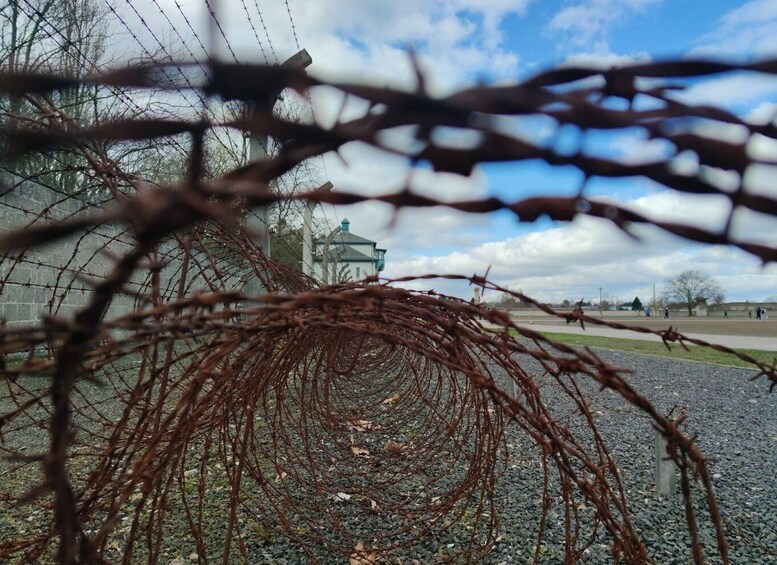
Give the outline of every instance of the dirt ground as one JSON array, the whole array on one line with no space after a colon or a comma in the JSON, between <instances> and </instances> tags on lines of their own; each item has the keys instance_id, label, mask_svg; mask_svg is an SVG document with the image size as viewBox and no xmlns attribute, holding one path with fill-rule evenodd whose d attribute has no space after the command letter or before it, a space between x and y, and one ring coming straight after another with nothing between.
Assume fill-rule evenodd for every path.
<instances>
[{"instance_id":1,"label":"dirt ground","mask_svg":"<svg viewBox=\"0 0 777 565\"><path fill-rule=\"evenodd\" d=\"M654 329L661 329L670 326L683 333L690 333L716 335L733 335L767 337L777 336L777 319L762 320L735 318L728 319L718 318L702 318L674 317L667 320L660 318L648 318L644 316L609 318L605 315L605 320L631 325L637 325ZM558 325L559 320L545 316L535 318L521 317L518 322L532 321L536 324Z\"/></svg>"}]
</instances>

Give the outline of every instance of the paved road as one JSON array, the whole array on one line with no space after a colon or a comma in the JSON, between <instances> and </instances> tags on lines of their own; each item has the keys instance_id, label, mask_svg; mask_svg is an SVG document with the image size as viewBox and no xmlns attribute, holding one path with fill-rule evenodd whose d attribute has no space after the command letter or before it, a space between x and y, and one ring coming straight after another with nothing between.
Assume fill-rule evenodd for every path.
<instances>
[{"instance_id":1,"label":"paved road","mask_svg":"<svg viewBox=\"0 0 777 565\"><path fill-rule=\"evenodd\" d=\"M608 337L654 341L661 341L659 337L651 334L646 334L597 326L590 324L586 324L586 329L582 330L578 324L571 324L567 325L561 324L555 325L551 324L526 322L524 325L536 331L540 331ZM738 349L754 349L768 351L777 351L777 337L736 336L711 334L688 333L687 336ZM522 323L517 320L518 325Z\"/></svg>"}]
</instances>

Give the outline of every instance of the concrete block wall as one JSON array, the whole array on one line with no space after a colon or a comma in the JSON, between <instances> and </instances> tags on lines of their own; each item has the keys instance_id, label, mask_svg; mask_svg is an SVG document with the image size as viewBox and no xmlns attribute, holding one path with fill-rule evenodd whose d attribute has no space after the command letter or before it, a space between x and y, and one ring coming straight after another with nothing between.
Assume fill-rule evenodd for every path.
<instances>
[{"instance_id":1,"label":"concrete block wall","mask_svg":"<svg viewBox=\"0 0 777 565\"><path fill-rule=\"evenodd\" d=\"M35 324L46 314L70 319L92 298L92 286L107 276L113 268L115 258L124 255L133 246L133 239L125 226L104 225L63 239L55 243L0 257L0 319L11 327ZM0 173L0 233L96 212L93 207L81 200L63 195L45 186ZM176 298L184 251L175 239L171 239L160 245L159 258L164 267L159 271L163 301ZM135 307L138 294L150 293L151 274L146 265L135 273L123 292L115 296L107 315L108 319L131 312ZM194 248L185 287L187 294L200 290L208 292L213 288L207 281L215 279L213 269L218 267L203 251ZM234 268L226 269L229 273L218 290L242 289L248 274Z\"/></svg>"}]
</instances>

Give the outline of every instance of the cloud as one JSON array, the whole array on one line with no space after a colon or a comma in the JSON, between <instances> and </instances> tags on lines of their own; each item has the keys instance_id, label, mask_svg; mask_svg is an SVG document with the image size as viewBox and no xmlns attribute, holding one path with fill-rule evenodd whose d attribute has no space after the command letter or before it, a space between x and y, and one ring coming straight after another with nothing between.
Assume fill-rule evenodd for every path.
<instances>
[{"instance_id":1,"label":"cloud","mask_svg":"<svg viewBox=\"0 0 777 565\"><path fill-rule=\"evenodd\" d=\"M769 101L764 101L751 110L747 116L747 120L755 124L765 124L774 121L777 117L777 103Z\"/></svg>"},{"instance_id":2,"label":"cloud","mask_svg":"<svg viewBox=\"0 0 777 565\"><path fill-rule=\"evenodd\" d=\"M494 234L495 219L484 215L468 215L441 208L395 211L388 205L373 202L325 211L332 225L347 216L355 233L373 239L388 250L386 276L437 273L483 274L491 266L490 275L497 281L543 299L598 298L598 287L624 298L652 296L653 285L688 268L699 268L719 277L729 294L753 299L773 292L777 277L773 267L762 270L756 260L733 248L696 246L651 229L641 228L642 242L628 238L607 222L586 218L547 229L505 237ZM310 73L327 79L356 81L407 89L417 87L407 48L415 48L433 94L440 95L484 77L489 83L515 81L526 62L508 48L504 36L506 19L524 16L532 0L289 0L300 47L308 48L314 60ZM470 178L436 174L423 169L410 174L407 160L357 144L349 144L337 155L327 155L324 161L327 175L337 188L370 195L401 190L409 182L413 191L446 200L484 197L489 183L479 169ZM610 34L663 0L567 0L543 30L564 46L565 64L616 66L650 59L643 51L626 55L611 53ZM238 3L223 13L220 20L239 59L263 62L262 48L270 61L283 60L298 49L284 2L261 3L263 24L253 12L250 22ZM698 82L679 95L688 103L743 104L751 119L763 123L774 110L777 80L729 75ZM777 34L770 33L776 2L750 2L724 16L699 44L699 50L716 42L736 54L741 45L758 53L767 52ZM728 199L656 192L627 204L653 217L713 228L721 226L728 213ZM553 120L521 117L495 120L503 131L541 143L557 130ZM670 148L645 138L619 137L616 157L633 163L666 155ZM738 211L732 223L735 235L769 242L771 219ZM343 102L343 96L332 89L318 88L311 94L319 122L331 125ZM181 4L203 41L208 37L207 16L200 1ZM744 180L753 190L764 191L776 185L772 169L753 169ZM154 29L170 34L169 25L160 19L151 0L136 0L135 4ZM185 38L186 25L173 0L158 0ZM470 297L467 286L434 281L415 284ZM350 98L344 108L343 120L362 115L368 108L365 102ZM409 131L392 131L388 137L396 145L411 143ZM749 151L771 151L767 143L759 139ZM437 132L441 141L454 140L457 131ZM698 163L688 162L689 170L699 171ZM222 48L219 54L228 61L229 53ZM535 32L515 27L515 33Z\"/></svg>"},{"instance_id":3,"label":"cloud","mask_svg":"<svg viewBox=\"0 0 777 565\"><path fill-rule=\"evenodd\" d=\"M241 62L281 62L301 48L308 49L314 61L309 72L330 80L364 80L408 88L415 88L415 78L408 54L409 47L418 53L422 68L429 73L429 86L432 92L442 93L465 81L473 81L484 76L494 79L516 76L520 60L517 54L505 49L502 26L506 17L523 15L534 0L494 0L486 3L475 0L299 0L289 1L290 13L285 2L246 3L247 10L238 2L218 12L219 23L226 36L226 41L218 28L210 29L208 11L203 2L180 2L173 0L134 0L133 5L156 36L180 45L182 54L188 53L184 45L191 47L201 57L200 41L207 46L213 41L213 51L223 60L231 60L233 51ZM130 28L148 45L153 46L155 42L133 11L128 9L119 11ZM120 27L120 35L130 33Z\"/></svg>"},{"instance_id":4,"label":"cloud","mask_svg":"<svg viewBox=\"0 0 777 565\"><path fill-rule=\"evenodd\" d=\"M734 248L699 245L679 239L648 226L637 229L640 240L631 239L607 221L583 217L571 223L502 240L461 245L454 251L440 255L420 254L395 255L389 265L387 276L418 275L428 273L484 274L488 268L490 278L504 286L518 288L538 299L551 301L565 299L598 298L598 287L603 286L606 295L626 299L651 297L654 282L659 294L664 280L689 268L697 269L719 278L730 299L755 300L767 295L777 282L777 266L762 268L758 260ZM665 191L639 198L625 205L652 218L680 222L710 229L719 229L730 211L726 197L688 195ZM742 216L742 222L734 221L734 235L767 241L774 224L767 218L756 219ZM423 283L440 291L469 296L471 292L465 285L435 281Z\"/></svg>"},{"instance_id":5,"label":"cloud","mask_svg":"<svg viewBox=\"0 0 777 565\"><path fill-rule=\"evenodd\" d=\"M685 55L690 58L723 58L747 61L777 55L777 0L750 0L722 15L709 31L698 39L695 47ZM711 104L742 108L751 113L750 118L756 122L765 121L770 110L775 110L772 101L777 94L777 79L771 76L748 73L731 73L699 81L675 95L680 101L691 104Z\"/></svg>"},{"instance_id":6,"label":"cloud","mask_svg":"<svg viewBox=\"0 0 777 565\"><path fill-rule=\"evenodd\" d=\"M485 235L477 232L491 223L492 219L484 215L466 214L442 207L415 209L403 209L397 213L390 205L371 202L333 209L330 205L322 209L332 224L347 216L353 232L376 241L392 255L396 250L411 249L420 253L447 252L458 247L467 248L484 239ZM468 177L419 168L411 169L409 161L361 143L349 143L340 150L340 158L331 153L325 157L327 175L337 190L352 192L369 196L398 192L408 187L414 193L434 198L442 202L481 198L487 194L487 178L479 167Z\"/></svg>"},{"instance_id":7,"label":"cloud","mask_svg":"<svg viewBox=\"0 0 777 565\"><path fill-rule=\"evenodd\" d=\"M555 14L546 27L546 33L564 36L565 44L593 54L610 54L609 37L611 31L615 26L622 25L629 17L637 14L652 6L659 4L664 0L577 0Z\"/></svg>"},{"instance_id":8,"label":"cloud","mask_svg":"<svg viewBox=\"0 0 777 565\"><path fill-rule=\"evenodd\" d=\"M682 91L676 91L670 94L674 98L684 103L697 105L706 104L729 106L733 105L744 106L760 105L766 100L777 96L777 78L765 75L737 73L712 78L696 82Z\"/></svg>"},{"instance_id":9,"label":"cloud","mask_svg":"<svg viewBox=\"0 0 777 565\"><path fill-rule=\"evenodd\" d=\"M620 67L640 63L646 63L652 60L651 56L647 53L641 52L628 55L620 54L616 54L609 52L578 52L568 56L559 66L581 66L591 68L606 70L615 67Z\"/></svg>"},{"instance_id":10,"label":"cloud","mask_svg":"<svg viewBox=\"0 0 777 565\"><path fill-rule=\"evenodd\" d=\"M777 0L750 0L728 12L719 19L711 31L700 38L699 45L690 52L691 56L716 56L724 55L740 57L744 55L748 57L761 57L777 54Z\"/></svg>"},{"instance_id":11,"label":"cloud","mask_svg":"<svg viewBox=\"0 0 777 565\"><path fill-rule=\"evenodd\" d=\"M299 36L316 47L311 52L315 61L310 71L329 79L368 79L414 87L414 77L406 50L411 47L418 52L422 65L430 74L430 87L435 91L443 91L463 82L487 74L498 77L515 75L519 61L518 56L504 49L501 24L509 15L522 15L532 0L502 0L486 3L469 0L395 0L388 2L377 0L299 0L294 3L294 18ZM268 20L277 21L278 29L289 26L288 16L282 3L266 8Z\"/></svg>"}]
</instances>

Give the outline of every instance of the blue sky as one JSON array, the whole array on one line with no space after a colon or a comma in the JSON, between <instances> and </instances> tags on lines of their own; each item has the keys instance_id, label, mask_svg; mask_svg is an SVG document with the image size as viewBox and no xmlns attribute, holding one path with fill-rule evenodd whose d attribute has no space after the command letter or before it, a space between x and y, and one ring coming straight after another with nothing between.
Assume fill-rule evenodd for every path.
<instances>
[{"instance_id":1,"label":"blue sky","mask_svg":"<svg viewBox=\"0 0 777 565\"><path fill-rule=\"evenodd\" d=\"M333 80L356 80L408 89L416 86L405 48L415 47L433 93L441 96L481 80L490 83L512 83L554 66L581 63L608 66L673 57L727 57L741 60L777 56L777 0L445 0L288 0L299 41L315 59L309 72ZM460 214L444 209L401 212L396 219L391 209L375 203L320 211L333 224L347 216L353 232L375 240L388 249L386 275L392 277L431 272L484 273L487 268L496 281L544 300L595 298L601 285L606 295L625 299L652 294L652 285L691 266L717 277L731 300L759 300L777 293L777 270L732 249L691 245L646 228L640 243L627 239L606 223L584 218L567 225L544 221L521 225L504 212L489 217ZM485 165L466 178L420 171L413 176L412 189L441 198L460 199L496 194L510 200L538 194L571 194L579 188L580 172L535 163ZM726 199L677 196L644 179L595 179L587 185L587 194L613 199L657 218L686 221L710 227L718 226L727 212ZM691 82L680 96L685 102L720 104L751 120L764 122L777 113L777 80L742 74ZM408 176L408 163L356 144L342 149L348 165L331 155L324 159L325 173L337 188L374 194L401 189ZM647 160L673 152L670 146L649 142L637 131L618 135L588 134L583 141L586 152L624 160ZM223 3L222 23L234 48L242 60L259 61L257 40L237 3ZM258 2L278 59L282 59L297 50L284 2ZM543 143L558 131L551 120L536 118L504 122L505 130ZM775 244L771 219L738 213L734 226L742 236ZM316 119L324 124L331 122L343 98L329 88L312 92ZM777 167L765 165L747 172L745 185L770 194L777 193ZM740 141L777 164L777 144L744 139ZM435 280L434 289L469 298L470 287ZM191 0L183 5L193 19L205 22L203 1ZM346 106L346 115L354 117L365 111L364 105L354 101ZM731 139L742 133L715 127L707 133ZM580 139L562 131L557 144L575 145ZM723 187L729 181L724 172L711 171ZM149 0L137 0L142 11L153 10ZM173 0L159 0L170 12L175 17ZM694 167L693 159L683 158L677 166ZM410 133L395 131L398 144Z\"/></svg>"}]
</instances>

